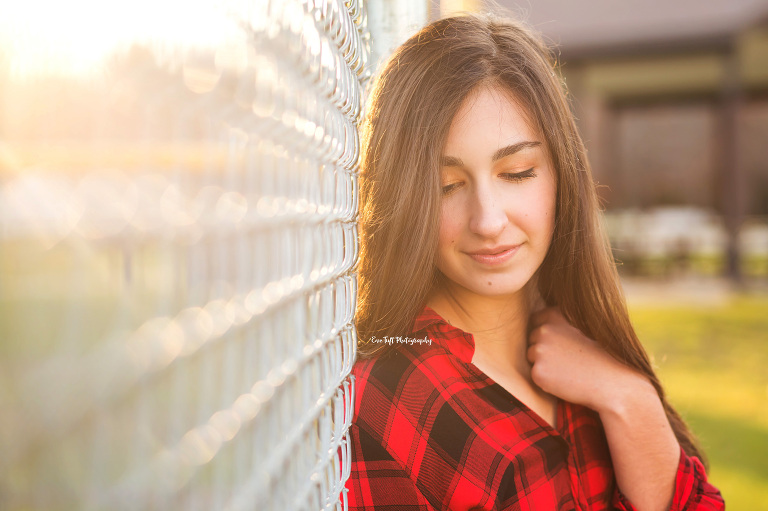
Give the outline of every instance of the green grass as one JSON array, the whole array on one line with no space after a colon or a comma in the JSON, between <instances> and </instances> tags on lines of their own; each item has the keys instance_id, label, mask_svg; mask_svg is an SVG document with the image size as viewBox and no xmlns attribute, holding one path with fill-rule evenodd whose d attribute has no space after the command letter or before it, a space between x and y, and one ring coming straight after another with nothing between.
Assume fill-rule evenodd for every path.
<instances>
[{"instance_id":1,"label":"green grass","mask_svg":"<svg viewBox=\"0 0 768 511\"><path fill-rule=\"evenodd\" d=\"M717 277L723 275L726 269L726 260L724 256L719 254L699 254L691 255L683 259L678 259L668 256L653 256L637 258L617 251L616 256L619 263L619 270L622 274L658 278L676 274L684 274L697 275L703 277ZM768 276L768 255L743 255L741 261L741 272L745 278L763 278Z\"/></svg>"},{"instance_id":2,"label":"green grass","mask_svg":"<svg viewBox=\"0 0 768 511\"><path fill-rule=\"evenodd\" d=\"M745 510L768 509L768 296L740 296L718 305L666 305L630 304L630 312L639 336L652 356L670 400L687 421L700 440L710 462L709 479L721 490L729 510Z\"/></svg>"}]
</instances>

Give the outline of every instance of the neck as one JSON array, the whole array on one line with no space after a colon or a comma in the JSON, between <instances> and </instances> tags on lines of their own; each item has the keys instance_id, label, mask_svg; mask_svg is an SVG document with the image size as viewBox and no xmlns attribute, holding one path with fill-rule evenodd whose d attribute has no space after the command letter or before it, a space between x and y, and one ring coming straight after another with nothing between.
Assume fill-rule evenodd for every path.
<instances>
[{"instance_id":1,"label":"neck","mask_svg":"<svg viewBox=\"0 0 768 511\"><path fill-rule=\"evenodd\" d=\"M475 347L473 361L482 359L483 363L515 368L519 373L526 375L530 373L530 366L527 360L527 332L529 315L533 312L532 303L538 308L537 300L529 299L530 289L536 289L534 278L523 289L512 295L497 296L477 295L450 282L444 282L429 296L428 305L454 326L473 335Z\"/></svg>"}]
</instances>

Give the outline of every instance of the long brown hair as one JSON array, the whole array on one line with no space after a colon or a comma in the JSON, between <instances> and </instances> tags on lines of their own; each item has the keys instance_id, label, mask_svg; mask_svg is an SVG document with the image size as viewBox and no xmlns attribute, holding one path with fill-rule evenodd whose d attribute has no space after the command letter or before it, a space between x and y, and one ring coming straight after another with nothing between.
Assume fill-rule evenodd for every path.
<instances>
[{"instance_id":1,"label":"long brown hair","mask_svg":"<svg viewBox=\"0 0 768 511\"><path fill-rule=\"evenodd\" d=\"M453 117L468 94L480 84L492 84L508 89L526 110L545 141L557 176L556 220L552 243L538 273L539 291L547 305L557 305L567 319L589 337L598 341L614 357L647 376L656 388L678 440L687 454L704 458L686 424L666 400L663 389L632 326L607 237L600 223L600 207L585 150L570 110L564 85L558 74L554 57L538 36L517 22L488 16L468 15L442 19L427 26L398 48L389 59L371 91L366 118L362 128L362 157L360 179L360 222L361 248L358 266L359 288L357 315L360 357L370 357L397 347L370 341L373 337L407 335L439 276L435 265L441 194L439 158Z\"/></svg>"}]
</instances>

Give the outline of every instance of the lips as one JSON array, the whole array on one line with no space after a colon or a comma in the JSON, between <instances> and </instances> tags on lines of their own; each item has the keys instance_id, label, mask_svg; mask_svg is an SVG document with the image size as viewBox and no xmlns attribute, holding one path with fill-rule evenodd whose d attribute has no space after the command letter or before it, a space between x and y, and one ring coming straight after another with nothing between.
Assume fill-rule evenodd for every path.
<instances>
[{"instance_id":1,"label":"lips","mask_svg":"<svg viewBox=\"0 0 768 511\"><path fill-rule=\"evenodd\" d=\"M496 255L501 253L515 248L520 245L507 245L503 246L498 246L494 248L488 248L474 251L470 252L469 251L470 255Z\"/></svg>"},{"instance_id":2,"label":"lips","mask_svg":"<svg viewBox=\"0 0 768 511\"><path fill-rule=\"evenodd\" d=\"M501 264L512 258L521 245L507 245L501 246L480 249L470 252L465 253L474 260L482 264L491 265Z\"/></svg>"}]
</instances>

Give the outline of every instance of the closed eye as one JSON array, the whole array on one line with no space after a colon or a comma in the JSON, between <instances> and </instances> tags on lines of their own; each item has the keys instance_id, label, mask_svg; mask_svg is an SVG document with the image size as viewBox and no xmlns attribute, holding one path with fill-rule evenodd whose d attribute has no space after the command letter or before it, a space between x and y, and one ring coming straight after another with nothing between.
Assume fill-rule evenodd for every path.
<instances>
[{"instance_id":1,"label":"closed eye","mask_svg":"<svg viewBox=\"0 0 768 511\"><path fill-rule=\"evenodd\" d=\"M442 193L445 197L451 193L457 189L461 185L460 181L455 183L451 183L442 187Z\"/></svg>"},{"instance_id":2,"label":"closed eye","mask_svg":"<svg viewBox=\"0 0 768 511\"><path fill-rule=\"evenodd\" d=\"M498 174L504 179L508 181L517 182L536 177L536 173L533 167L524 171L513 173L504 173ZM453 183L442 186L442 196L448 196L462 186L462 181Z\"/></svg>"},{"instance_id":3,"label":"closed eye","mask_svg":"<svg viewBox=\"0 0 768 511\"><path fill-rule=\"evenodd\" d=\"M530 167L530 169L520 172L514 173L506 173L500 174L504 179L515 182L522 181L526 179L536 177L536 173L534 169Z\"/></svg>"}]
</instances>

